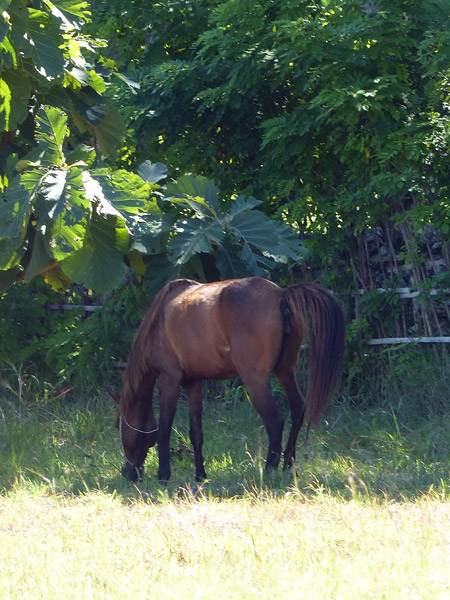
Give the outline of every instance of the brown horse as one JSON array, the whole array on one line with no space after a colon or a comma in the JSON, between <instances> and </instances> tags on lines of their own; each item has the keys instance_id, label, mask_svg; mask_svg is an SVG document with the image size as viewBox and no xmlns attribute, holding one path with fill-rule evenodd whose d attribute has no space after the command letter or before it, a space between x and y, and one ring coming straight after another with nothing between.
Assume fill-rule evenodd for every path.
<instances>
[{"instance_id":1,"label":"brown horse","mask_svg":"<svg viewBox=\"0 0 450 600\"><path fill-rule=\"evenodd\" d=\"M116 395L119 405L118 423L126 461L121 474L134 481L141 478L148 449L158 443L159 465L158 476L161 481L170 478L170 437L180 385L188 392L190 417L190 437L194 451L196 480L206 479L202 451L203 438L202 425L202 380L207 379L225 379L238 376L243 380L253 405L262 418L269 438L269 444L266 469L279 465L284 421L270 389L270 374L275 373L288 399L291 415L291 427L284 455L284 468L292 466L295 456L296 440L307 408L309 413L308 428L320 419L335 384L343 351L345 333L343 313L337 302L329 292L313 284L299 283L284 289L267 280L256 277L205 284L183 278L170 282L159 293L140 326L129 353L121 395ZM307 393L304 401L299 390L295 374L299 350L309 329L310 352ZM154 415L152 398L155 381L158 380L160 409L159 428Z\"/></svg>"}]
</instances>

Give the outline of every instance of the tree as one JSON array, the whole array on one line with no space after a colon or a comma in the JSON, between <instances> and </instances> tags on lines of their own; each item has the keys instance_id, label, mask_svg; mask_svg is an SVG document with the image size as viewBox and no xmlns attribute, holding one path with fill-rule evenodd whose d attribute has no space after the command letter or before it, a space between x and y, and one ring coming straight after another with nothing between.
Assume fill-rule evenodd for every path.
<instances>
[{"instance_id":1,"label":"tree","mask_svg":"<svg viewBox=\"0 0 450 600\"><path fill-rule=\"evenodd\" d=\"M445 17L450 6L449 0L378 2L339 1L307 2L300 0L274 3L270 0L247 3L230 0L221 3L201 2L193 3L202 16L194 30L184 18L187 2L160 3L155 11L145 10L146 21L137 30L158 43L127 55L142 86L134 101L136 146L158 151L165 162L181 171L194 170L214 179L226 191L243 190L263 199L268 212L285 211L291 220L315 235L317 250L324 246L319 235L332 229L338 243L347 248L346 231L355 234L411 206L411 197L432 207L429 212L446 233L448 226L446 196L448 169L441 155L448 138L446 106L448 73L449 35ZM124 11L122 29L135 28ZM142 3L134 1L133 10L144 13ZM429 185L438 176L440 185ZM160 15L166 9L165 21Z\"/></svg>"},{"instance_id":2,"label":"tree","mask_svg":"<svg viewBox=\"0 0 450 600\"><path fill-rule=\"evenodd\" d=\"M216 267L222 275L262 273L278 261L302 258L299 243L286 226L270 221L256 209L257 201L240 197L231 205L219 200L218 191L212 183L195 177L185 177L163 189L159 183L168 178L167 168L161 163L143 162L136 173L108 165L102 157L120 146L125 128L117 109L105 93L112 76L134 90L138 86L119 73L113 60L101 53L103 45L86 35L83 28L89 16L87 3L71 0L33 2L32 8L22 0L4 0L3 9L1 82L3 139L3 200L0 205L0 285L4 287L19 278L29 281L38 273L56 287L64 288L74 281L104 294L121 283L129 265L144 275L152 263L148 280L158 286L179 273L203 275L199 256L206 253L216 256Z\"/></svg>"},{"instance_id":3,"label":"tree","mask_svg":"<svg viewBox=\"0 0 450 600\"><path fill-rule=\"evenodd\" d=\"M158 4L158 18L152 10L145 11L147 37L162 41L164 52L127 54L141 87L128 114L134 116L135 147L128 160L140 160L140 151L157 152L172 169L195 171L214 179L227 194L242 192L260 198L266 215L281 217L296 228L310 251L308 266L320 270L328 285L340 291L409 285L425 290L444 284L444 274L435 267L426 266L434 258L424 233L429 227L439 230L443 243L443 262L448 271L450 259L447 247L450 233L449 168L446 158L450 130L448 124L450 37L448 26L449 0L378 1L334 0L308 2L304 0L240 2L195 2L203 17L193 30L180 16L186 3ZM374 268L367 237L372 236L387 254ZM426 315L416 331L431 332ZM165 21L160 15L167 8ZM425 256L418 250L424 245Z\"/></svg>"},{"instance_id":4,"label":"tree","mask_svg":"<svg viewBox=\"0 0 450 600\"><path fill-rule=\"evenodd\" d=\"M34 2L30 4L22 0L4 0L0 40L1 60L1 127L3 134L1 161L3 200L0 207L1 222L0 247L1 287L26 274L27 280L41 269L57 265L71 253L82 249L85 239L97 239L90 231L98 230L101 235L107 235L90 209L89 198L82 190L85 167L95 161L95 151L81 142L95 143L104 154L109 153L120 145L126 128L116 107L103 95L109 77L119 74L110 60L107 66L98 53L98 43L81 33L81 24L87 20L89 15L87 2L71 0ZM68 282L60 269L54 269L51 276L62 284Z\"/></svg>"}]
</instances>

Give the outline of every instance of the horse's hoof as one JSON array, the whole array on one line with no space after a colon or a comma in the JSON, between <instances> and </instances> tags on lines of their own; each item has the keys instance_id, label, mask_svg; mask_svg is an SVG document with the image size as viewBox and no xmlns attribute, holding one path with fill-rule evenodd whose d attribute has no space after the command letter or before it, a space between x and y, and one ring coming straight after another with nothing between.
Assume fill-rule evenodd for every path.
<instances>
[{"instance_id":1,"label":"horse's hoof","mask_svg":"<svg viewBox=\"0 0 450 600\"><path fill-rule=\"evenodd\" d=\"M122 476L129 480L134 482L143 480L144 467L142 466L138 467L127 463L122 467L121 472Z\"/></svg>"}]
</instances>

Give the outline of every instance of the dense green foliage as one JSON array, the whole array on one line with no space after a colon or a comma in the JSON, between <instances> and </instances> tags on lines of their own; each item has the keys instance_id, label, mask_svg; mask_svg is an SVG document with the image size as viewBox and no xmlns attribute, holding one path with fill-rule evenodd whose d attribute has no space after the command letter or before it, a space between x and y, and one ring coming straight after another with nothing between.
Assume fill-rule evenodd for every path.
<instances>
[{"instance_id":1,"label":"dense green foliage","mask_svg":"<svg viewBox=\"0 0 450 600\"><path fill-rule=\"evenodd\" d=\"M1 204L0 261L1 288L25 275L28 280L37 272L51 265L55 267L66 258L86 248L99 251L103 247L119 272L114 284L120 281L121 248L124 244L124 225L116 243L114 222L115 212L108 202L96 210L95 205L102 205L102 193L96 190L100 183L89 176L88 168L95 161L95 152L82 142L95 142L104 154L120 146L126 128L116 106L103 95L110 77L118 74L113 61L104 61L98 51L98 44L80 31L89 14L87 2L69 0L53 3L47 0L28 3L22 0L6 0L2 3L1 52L1 89L2 93L1 120L3 133L1 163L3 200ZM53 273L57 287L67 287L73 273L80 282L83 276L76 272L76 258L65 272L57 268ZM113 173L103 173L104 179L112 178Z\"/></svg>"},{"instance_id":2,"label":"dense green foliage","mask_svg":"<svg viewBox=\"0 0 450 600\"><path fill-rule=\"evenodd\" d=\"M450 212L448 189L450 172L447 161L450 39L448 24L449 0L400 2L344 0L260 2L167 1L150 7L141 1L97 3L92 17L100 33L111 41L110 52L141 85L133 99L123 94L125 89L115 86L114 95L130 120L134 139L122 156L123 164L134 165L150 154L164 161L171 170L193 171L213 178L226 193L244 192L261 198L266 215L283 218L296 229L310 253L301 277L320 277L336 291L346 294L360 288L365 294L376 288L414 287L420 291L423 305L402 319L403 304L398 297L370 295L358 306L349 299L349 316L358 317L351 332L354 340L375 335L449 335L450 317L441 296L431 298L429 290L448 288Z\"/></svg>"},{"instance_id":3,"label":"dense green foliage","mask_svg":"<svg viewBox=\"0 0 450 600\"><path fill-rule=\"evenodd\" d=\"M150 298L169 279L183 275L207 280L260 273L285 283L293 278L319 279L339 294L347 309L350 377L361 376L372 357L360 344L372 336L450 335L450 310L444 293L449 284L450 250L449 166L447 161L450 45L449 0L373 1L346 0L227 2L172 0L150 4L137 0L100 0L94 4L78 0L4 0L0 28L1 124L4 131L0 161L3 200L0 204L0 284L3 289L20 278L30 283L39 274L54 288L67 288L75 282L102 293L119 288L124 280L137 281ZM390 290L410 286L421 295L406 302Z\"/></svg>"},{"instance_id":4,"label":"dense green foliage","mask_svg":"<svg viewBox=\"0 0 450 600\"><path fill-rule=\"evenodd\" d=\"M43 1L32 8L20 0L5 1L2 48L4 52L1 70L2 77L4 142L3 147L3 201L0 206L0 286L4 287L21 277L30 282L36 274L45 273L45 278L53 287L65 289L74 281L104 294L122 283L129 265L143 275L149 270L149 285L153 294L168 279L181 273L203 277L199 254L215 253L217 271L222 277L263 273L277 262L301 258L299 242L289 231L254 208L259 202L241 196L228 206L212 183L200 178L186 176L164 189L157 183L169 177L164 164L142 161L135 173L107 165L94 146L106 155L120 144L125 127L114 104L104 95L108 84L101 74L107 68L131 89L137 85L118 73L114 61L102 55L102 45L80 32L88 18L87 3ZM83 51L92 55L92 65L84 56ZM157 257L148 270L149 256ZM68 20L67 11L74 17Z\"/></svg>"},{"instance_id":5,"label":"dense green foliage","mask_svg":"<svg viewBox=\"0 0 450 600\"><path fill-rule=\"evenodd\" d=\"M449 169L445 158L449 132L448 122L449 6L448 1L360 2L354 0L314 2L269 0L247 3L231 0L219 3L203 2L165 2L152 9L141 2L109 2L93 11L102 32L142 86L127 109L136 135L134 161L149 151L181 171L192 170L214 178L225 191L245 190L264 200L266 209L272 214L283 214L307 236L321 265L335 265L336 249L355 254L358 249L358 235L388 220L394 224L412 223L415 233L428 222L440 228L448 241L450 211L447 196ZM415 248L408 238L405 249L413 253ZM367 284L362 273L359 284ZM333 243L323 244L324 236Z\"/></svg>"},{"instance_id":6,"label":"dense green foliage","mask_svg":"<svg viewBox=\"0 0 450 600\"><path fill-rule=\"evenodd\" d=\"M443 159L447 139L448 1L383 2L367 3L349 0L343 2L265 1L242 3L231 0L219 3L206 2L168 2L149 7L140 2L109 2L94 11L101 33L112 40L114 51L141 82L141 88L127 110L135 115L136 148L148 148L182 171L193 170L211 176L220 184L236 190L248 189L279 209L293 204L295 220L307 220L315 233L329 228L331 217L335 228L356 231L377 223L380 217L404 209L402 202L411 193L442 208L434 216L435 224L444 224L447 167ZM429 175L440 176L432 191Z\"/></svg>"},{"instance_id":7,"label":"dense green foliage","mask_svg":"<svg viewBox=\"0 0 450 600\"><path fill-rule=\"evenodd\" d=\"M72 383L82 388L86 386L97 387L112 383L112 371L126 360L127 352L140 321L142 313L146 307L141 305L142 296L138 287L127 281L106 301L102 309L89 314L84 310L91 308L90 302L99 302L98 296L83 297L85 291L75 287L63 297L41 282L39 287L32 287L19 283L4 292L0 306L0 329L2 333L0 341L0 367L6 382L20 372L25 379L30 372L43 380L51 387L66 383ZM71 309L63 311L63 306Z\"/></svg>"}]
</instances>

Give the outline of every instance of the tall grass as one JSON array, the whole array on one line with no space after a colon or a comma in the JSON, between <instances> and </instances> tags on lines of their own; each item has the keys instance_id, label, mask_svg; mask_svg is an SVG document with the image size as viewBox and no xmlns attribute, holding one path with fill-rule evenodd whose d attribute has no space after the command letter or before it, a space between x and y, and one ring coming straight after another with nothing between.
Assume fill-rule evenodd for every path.
<instances>
[{"instance_id":1,"label":"tall grass","mask_svg":"<svg viewBox=\"0 0 450 600\"><path fill-rule=\"evenodd\" d=\"M205 443L205 464L209 479L202 487L202 492L221 497L237 496L256 490L283 494L293 486L308 498L324 492L343 499L365 497L391 501L414 500L431 491L447 495L449 488L450 443L450 404L447 397L450 386L442 385L439 400L436 391L432 402L425 401L423 385L420 393L417 387L407 397L396 390L392 399L376 403L373 398L353 400L343 396L335 399L320 426L312 431L306 443L299 442L295 471L277 472L269 476L264 473L264 462L267 450L267 438L262 422L252 407L243 388L232 382L218 398L213 395L205 402L204 419ZM115 426L115 407L107 395L102 393L78 395L75 389L61 395L59 390L42 393L21 375L21 381L3 388L0 400L0 489L8 490L17 485L46 485L51 492L76 493L98 490L118 491L127 495L137 493L154 500L162 489L171 494L186 486L195 487L192 450L189 442L187 401L181 397L172 435L172 479L164 489L156 480L157 464L156 450L152 448L147 459L145 479L135 488L123 480L120 474L123 453ZM284 400L280 397L288 425L289 418ZM450 376L442 374L441 383Z\"/></svg>"}]
</instances>

